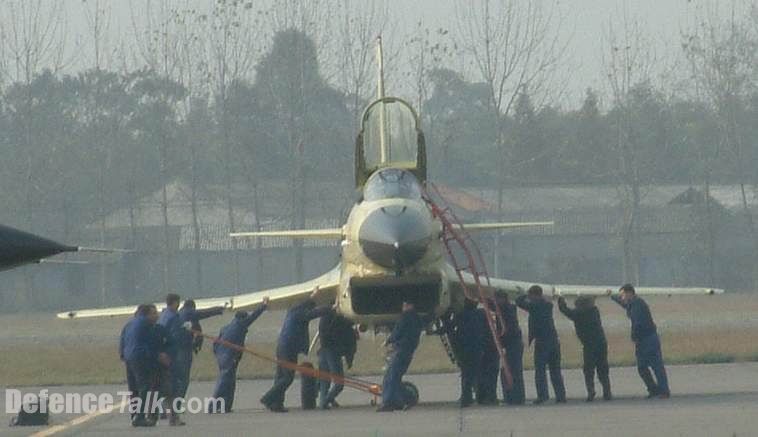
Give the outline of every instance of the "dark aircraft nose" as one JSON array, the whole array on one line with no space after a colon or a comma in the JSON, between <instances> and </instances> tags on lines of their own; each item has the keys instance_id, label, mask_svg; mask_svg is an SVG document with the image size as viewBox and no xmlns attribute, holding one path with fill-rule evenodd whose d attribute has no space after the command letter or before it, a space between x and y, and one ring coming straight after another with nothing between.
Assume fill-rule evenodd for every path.
<instances>
[{"instance_id":1,"label":"dark aircraft nose","mask_svg":"<svg viewBox=\"0 0 758 437\"><path fill-rule=\"evenodd\" d=\"M359 230L359 241L364 254L370 259L383 267L398 269L412 265L422 258L426 251L431 238L431 222L427 217L417 210L403 206L388 206L377 209L368 215Z\"/></svg>"},{"instance_id":2,"label":"dark aircraft nose","mask_svg":"<svg viewBox=\"0 0 758 437\"><path fill-rule=\"evenodd\" d=\"M77 251L77 247L64 245L51 240L6 226L0 224L0 270L6 270L20 265L37 262L42 259L50 256L65 252Z\"/></svg>"}]
</instances>

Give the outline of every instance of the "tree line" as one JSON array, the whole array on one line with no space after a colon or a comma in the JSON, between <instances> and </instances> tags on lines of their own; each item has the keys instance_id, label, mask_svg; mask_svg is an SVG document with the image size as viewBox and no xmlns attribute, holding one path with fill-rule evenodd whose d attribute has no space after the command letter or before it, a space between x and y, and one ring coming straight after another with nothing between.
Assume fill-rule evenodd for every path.
<instances>
[{"instance_id":1,"label":"tree line","mask_svg":"<svg viewBox=\"0 0 758 437\"><path fill-rule=\"evenodd\" d=\"M362 108L373 96L375 35L392 31L392 11L380 2L278 0L268 9L246 0L215 0L208 10L197 10L180 1L136 3L136 18L130 44L109 42L106 3L86 3L90 53L82 54L78 73L65 68L62 10L40 2L9 1L1 42L0 137L0 197L4 205L1 220L31 229L53 227L64 239L95 223L104 232L104 218L116 209L134 209L143 196L161 190L167 258L169 254L167 183L180 179L192 188L193 211L203 186L225 186L229 226L235 231L233 185L249 186L254 206L268 182L284 182L291 188L289 221L294 229L305 225L308 185L324 181L351 184L353 144ZM748 0L739 14L702 13L697 24L682 34L678 80L674 83L657 80L654 72L660 59L649 53L650 42L640 28L628 23L609 27L602 69L607 81L588 85L581 106L567 109L559 98L567 63L557 2L529 2L528 7L515 7L513 0L479 0L458 8L449 29L429 29L420 23L408 38L388 49L388 77L419 110L427 138L431 178L448 185L491 187L501 191L508 187L568 184L618 185L628 233L628 277L633 279L642 185L672 183L706 186L717 183L740 185L746 219L753 226L748 200L758 184L758 7Z\"/></svg>"}]
</instances>

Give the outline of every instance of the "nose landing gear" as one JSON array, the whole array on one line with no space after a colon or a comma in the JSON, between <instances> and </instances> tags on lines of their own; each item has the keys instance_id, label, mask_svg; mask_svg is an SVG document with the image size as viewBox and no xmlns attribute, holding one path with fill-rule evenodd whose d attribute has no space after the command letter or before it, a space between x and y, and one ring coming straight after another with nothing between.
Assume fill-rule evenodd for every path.
<instances>
[{"instance_id":1,"label":"nose landing gear","mask_svg":"<svg viewBox=\"0 0 758 437\"><path fill-rule=\"evenodd\" d=\"M420 395L417 386L412 383L407 381L403 381L402 386L405 404L404 407L409 408L416 406L418 404Z\"/></svg>"}]
</instances>

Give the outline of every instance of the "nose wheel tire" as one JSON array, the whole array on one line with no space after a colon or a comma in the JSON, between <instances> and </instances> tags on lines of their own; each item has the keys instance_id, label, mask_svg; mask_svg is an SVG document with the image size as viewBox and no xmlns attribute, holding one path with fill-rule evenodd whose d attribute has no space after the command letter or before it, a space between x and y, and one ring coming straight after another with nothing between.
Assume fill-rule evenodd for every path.
<instances>
[{"instance_id":1,"label":"nose wheel tire","mask_svg":"<svg viewBox=\"0 0 758 437\"><path fill-rule=\"evenodd\" d=\"M412 382L402 381L402 387L404 396L404 400L407 407L413 407L417 405L419 401L419 392L417 387Z\"/></svg>"}]
</instances>

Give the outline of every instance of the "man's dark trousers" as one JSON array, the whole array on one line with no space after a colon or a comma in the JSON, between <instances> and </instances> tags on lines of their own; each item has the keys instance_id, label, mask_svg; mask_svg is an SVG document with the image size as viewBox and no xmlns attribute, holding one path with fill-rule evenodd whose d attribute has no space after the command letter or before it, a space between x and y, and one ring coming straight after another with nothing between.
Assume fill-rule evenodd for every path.
<instances>
[{"instance_id":1,"label":"man's dark trousers","mask_svg":"<svg viewBox=\"0 0 758 437\"><path fill-rule=\"evenodd\" d=\"M284 404L285 394L288 389L294 380L295 375L295 371L285 368L281 366L277 366L274 379L274 383L272 387L264 396L261 400L263 404L269 407L278 407L283 408ZM285 352L277 355L278 359L293 363L297 363L298 352Z\"/></svg>"},{"instance_id":2,"label":"man's dark trousers","mask_svg":"<svg viewBox=\"0 0 758 437\"><path fill-rule=\"evenodd\" d=\"M662 355L660 340L658 334L654 333L640 340L635 343L635 353L637 361L638 373L643 380L648 390L651 395L660 394L669 394L670 392ZM655 376L655 382L653 379L650 371L651 367Z\"/></svg>"},{"instance_id":3,"label":"man's dark trousers","mask_svg":"<svg viewBox=\"0 0 758 437\"><path fill-rule=\"evenodd\" d=\"M335 352L332 348L321 348L318 353L319 357L319 370L324 370L334 375L344 376L344 372L342 360L342 357ZM333 402L342 391L344 387L343 385L326 379L319 380L320 398L321 407L327 407L329 403Z\"/></svg>"},{"instance_id":4,"label":"man's dark trousers","mask_svg":"<svg viewBox=\"0 0 758 437\"><path fill-rule=\"evenodd\" d=\"M395 351L391 354L387 370L384 377L382 391L382 401L383 405L390 405L397 408L401 408L405 406L406 401L402 387L402 377L407 371L411 363L413 357L413 353L408 353L401 351Z\"/></svg>"},{"instance_id":5,"label":"man's dark trousers","mask_svg":"<svg viewBox=\"0 0 758 437\"><path fill-rule=\"evenodd\" d=\"M605 396L610 396L611 392L609 374L609 367L607 353L607 344L600 344L602 345L586 346L583 347L583 370L587 392L593 395L595 394L594 379L595 371L597 371L598 378L603 388L603 392Z\"/></svg>"},{"instance_id":6,"label":"man's dark trousers","mask_svg":"<svg viewBox=\"0 0 758 437\"><path fill-rule=\"evenodd\" d=\"M556 340L535 341L534 357L535 369L535 382L538 400L545 401L549 398L546 370L549 370L551 380L555 394L557 400L565 400L565 389L560 367L561 359L560 343Z\"/></svg>"},{"instance_id":7,"label":"man's dark trousers","mask_svg":"<svg viewBox=\"0 0 758 437\"><path fill-rule=\"evenodd\" d=\"M506 360L512 376L512 385L509 391L506 386L506 381L501 380L501 383L505 402L510 405L519 405L525 403L525 393L523 371L523 355L524 345L521 337L504 341L504 346L506 354Z\"/></svg>"}]
</instances>

